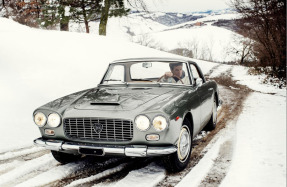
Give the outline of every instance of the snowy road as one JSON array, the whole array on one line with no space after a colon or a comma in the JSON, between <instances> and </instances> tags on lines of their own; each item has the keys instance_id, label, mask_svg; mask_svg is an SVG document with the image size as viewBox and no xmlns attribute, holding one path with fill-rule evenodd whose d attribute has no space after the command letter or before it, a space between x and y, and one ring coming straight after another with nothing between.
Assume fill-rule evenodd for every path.
<instances>
[{"instance_id":1,"label":"snowy road","mask_svg":"<svg viewBox=\"0 0 287 187\"><path fill-rule=\"evenodd\" d=\"M62 165L55 161L50 152L40 148L30 147L24 148L10 152L0 154L0 186L77 186L81 185L86 186L92 186L96 184L99 186L128 186L132 185L141 186L174 186L178 184L184 176L197 170L197 164L208 157L215 159L214 163L208 163L211 165L206 169L202 169L205 167L200 167L201 172L198 172L196 180L191 181L196 185L200 185L204 186L208 184L215 186L221 183L230 165L232 148L233 143L229 137L221 140L221 145L216 144L220 136L221 130L227 128L229 123L238 117L242 110L242 104L251 90L244 86L236 84L230 77L231 66L226 69L226 67L222 68L216 66L207 74L220 84L220 97L224 102L219 111L218 116L218 125L216 130L207 133L203 130L200 135L195 138L190 162L187 168L182 172L175 174L166 173L165 169L162 166L159 158L109 158L87 157L78 162ZM215 147L219 153L214 155L213 157L209 155L209 150ZM186 186L186 182L183 181L179 186ZM221 167L220 172L217 166ZM204 176L208 173L208 178Z\"/></svg>"},{"instance_id":2,"label":"snowy road","mask_svg":"<svg viewBox=\"0 0 287 187\"><path fill-rule=\"evenodd\" d=\"M1 132L0 151L0 187L21 186L27 187L36 186L144 186L146 187L159 186L248 186L253 187L286 186L286 88L280 89L273 86L262 84L258 76L252 76L247 73L248 68L244 67L220 64L192 59L198 63L205 75L219 83L220 95L223 102L218 114L218 126L213 132L203 132L194 139L192 154L188 167L182 172L175 174L167 173L160 162L160 158L117 158L85 157L78 162L62 165L55 161L50 152L46 150L31 146L32 140L40 136L37 127L32 124L32 111L40 105L57 98L77 91L93 87L98 83L109 62L117 59L143 57L169 57L173 55L130 43L107 38L75 33L38 30L29 28L7 19L0 18L0 99L1 107L0 128Z\"/></svg>"}]
</instances>

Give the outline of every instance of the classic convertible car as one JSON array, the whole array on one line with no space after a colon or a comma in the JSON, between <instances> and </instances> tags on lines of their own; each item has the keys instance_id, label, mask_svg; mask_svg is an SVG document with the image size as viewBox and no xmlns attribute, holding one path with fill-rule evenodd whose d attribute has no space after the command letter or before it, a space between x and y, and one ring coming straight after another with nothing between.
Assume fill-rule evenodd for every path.
<instances>
[{"instance_id":1,"label":"classic convertible car","mask_svg":"<svg viewBox=\"0 0 287 187\"><path fill-rule=\"evenodd\" d=\"M64 163L75 161L84 155L141 157L162 156L167 169L172 172L182 171L187 165L191 154L193 138L205 127L211 130L215 129L217 118L217 108L219 104L218 85L213 81L206 81L198 65L194 62L180 59L162 58L142 58L140 59L126 59L116 61L110 64L103 78L97 87L68 95L46 104L36 109L33 114L34 121L39 128L42 137L34 140L34 144L51 150L52 154L57 161Z\"/></svg>"}]
</instances>

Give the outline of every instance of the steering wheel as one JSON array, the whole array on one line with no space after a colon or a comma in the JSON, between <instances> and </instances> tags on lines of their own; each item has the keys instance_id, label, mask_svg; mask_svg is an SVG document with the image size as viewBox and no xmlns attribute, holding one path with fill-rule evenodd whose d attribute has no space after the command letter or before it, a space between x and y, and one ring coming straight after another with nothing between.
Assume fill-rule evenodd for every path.
<instances>
[{"instance_id":1,"label":"steering wheel","mask_svg":"<svg viewBox=\"0 0 287 187\"><path fill-rule=\"evenodd\" d=\"M182 84L184 84L181 78L177 76L174 75L171 77L176 78L180 80ZM157 81L157 82L161 82L160 81L164 76L164 75L160 77Z\"/></svg>"}]
</instances>

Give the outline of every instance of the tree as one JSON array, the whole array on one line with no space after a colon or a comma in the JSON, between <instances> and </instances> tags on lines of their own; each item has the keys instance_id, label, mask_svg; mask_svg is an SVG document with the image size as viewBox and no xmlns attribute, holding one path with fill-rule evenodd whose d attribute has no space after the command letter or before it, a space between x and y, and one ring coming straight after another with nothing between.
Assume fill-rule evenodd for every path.
<instances>
[{"instance_id":1,"label":"tree","mask_svg":"<svg viewBox=\"0 0 287 187\"><path fill-rule=\"evenodd\" d=\"M102 8L100 23L99 28L99 35L106 35L106 30L107 26L108 18L113 16L115 17L120 16L126 16L127 14L130 10L125 8L124 4L124 0L104 0L104 5ZM144 4L144 0L127 0L127 2L131 7L142 10L147 11L147 8L145 2Z\"/></svg>"},{"instance_id":2,"label":"tree","mask_svg":"<svg viewBox=\"0 0 287 187\"><path fill-rule=\"evenodd\" d=\"M100 18L101 8L101 4L102 0L82 0L78 1L72 1L70 4L71 7L70 12L70 16L72 20L78 23L85 23L86 33L89 33L89 22L99 20Z\"/></svg>"},{"instance_id":3,"label":"tree","mask_svg":"<svg viewBox=\"0 0 287 187\"><path fill-rule=\"evenodd\" d=\"M241 34L250 38L254 41L252 48L255 55L258 60L259 64L263 66L271 66L275 75L279 77L286 77L286 4L285 0L231 0L232 7L236 9L242 15L242 19L237 22Z\"/></svg>"},{"instance_id":4,"label":"tree","mask_svg":"<svg viewBox=\"0 0 287 187\"><path fill-rule=\"evenodd\" d=\"M60 24L60 30L68 31L69 29L69 20L70 22L69 9L70 11L69 3L73 1L71 0L45 0L41 2L42 4L42 14L40 19L38 20L40 21L42 26L47 27L57 24Z\"/></svg>"},{"instance_id":5,"label":"tree","mask_svg":"<svg viewBox=\"0 0 287 187\"><path fill-rule=\"evenodd\" d=\"M115 16L115 17L120 16L126 16L129 11L129 9L126 9L124 6L124 1L122 0L104 0L104 5L102 8L101 17L99 27L99 35L106 35L106 29L109 16L110 17Z\"/></svg>"},{"instance_id":6,"label":"tree","mask_svg":"<svg viewBox=\"0 0 287 187\"><path fill-rule=\"evenodd\" d=\"M48 1L46 0L43 5L43 15L41 21L42 21L42 25L46 27L60 23L61 30L67 30L69 21L73 21L77 23L85 23L86 33L89 33L89 22L94 21L100 20L99 34L106 35L106 28L108 17L115 16L122 16L127 14L129 10L124 7L124 0L77 0L79 1L71 0L52 0ZM65 28L62 26L66 26Z\"/></svg>"},{"instance_id":7,"label":"tree","mask_svg":"<svg viewBox=\"0 0 287 187\"><path fill-rule=\"evenodd\" d=\"M256 61L256 58L254 56L253 49L254 41L251 39L247 37L242 37L244 36L240 35L234 33L233 36L233 40L232 44L230 44L226 50L227 50L227 54L236 54L236 57L239 58L238 63L241 65L255 65L250 63ZM232 45L233 44L235 45Z\"/></svg>"},{"instance_id":8,"label":"tree","mask_svg":"<svg viewBox=\"0 0 287 187\"><path fill-rule=\"evenodd\" d=\"M60 23L60 30L65 30L67 31L69 27L69 23L71 20L77 23L84 23L86 28L86 33L89 33L89 22L97 20L101 19L100 18L100 14L101 6L100 4L102 0L80 0L76 1L72 0L63 0L57 1L58 0L54 0L50 1L44 1L43 3L42 16L40 20L41 21L43 26L46 27Z\"/></svg>"},{"instance_id":9,"label":"tree","mask_svg":"<svg viewBox=\"0 0 287 187\"><path fill-rule=\"evenodd\" d=\"M26 1L20 0L2 0L2 2L0 6L0 12L3 12L2 15L7 18L10 17L14 20L22 24L29 25L27 26L37 27L38 25L36 19L39 18L41 10L41 4L40 6L42 0L24 0Z\"/></svg>"}]
</instances>

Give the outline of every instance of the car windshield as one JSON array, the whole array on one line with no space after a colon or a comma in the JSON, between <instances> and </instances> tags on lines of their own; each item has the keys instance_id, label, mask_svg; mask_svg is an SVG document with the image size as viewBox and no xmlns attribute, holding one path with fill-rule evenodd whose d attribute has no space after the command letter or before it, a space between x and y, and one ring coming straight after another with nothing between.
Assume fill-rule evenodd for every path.
<instances>
[{"instance_id":1,"label":"car windshield","mask_svg":"<svg viewBox=\"0 0 287 187\"><path fill-rule=\"evenodd\" d=\"M149 61L147 62L135 62L119 63L111 64L103 80L102 84L114 84L137 83L141 83L145 84L156 83L179 84L184 84L188 85L190 82L188 71L185 63L177 62L154 62Z\"/></svg>"}]
</instances>

